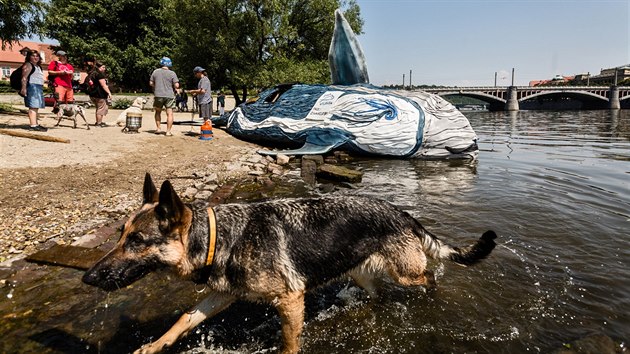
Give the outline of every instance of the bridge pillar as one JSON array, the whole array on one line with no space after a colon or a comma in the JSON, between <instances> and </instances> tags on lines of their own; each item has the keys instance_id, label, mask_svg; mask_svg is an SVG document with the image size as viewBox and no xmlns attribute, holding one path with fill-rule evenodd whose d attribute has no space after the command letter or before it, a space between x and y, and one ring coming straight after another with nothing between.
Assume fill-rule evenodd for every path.
<instances>
[{"instance_id":1,"label":"bridge pillar","mask_svg":"<svg viewBox=\"0 0 630 354\"><path fill-rule=\"evenodd\" d=\"M620 109L619 88L617 85L613 85L610 87L609 96L609 108L615 110Z\"/></svg>"},{"instance_id":2,"label":"bridge pillar","mask_svg":"<svg viewBox=\"0 0 630 354\"><path fill-rule=\"evenodd\" d=\"M517 98L517 87L515 86L509 86L507 90L507 100L505 106L505 110L508 111L519 111L519 104Z\"/></svg>"}]
</instances>

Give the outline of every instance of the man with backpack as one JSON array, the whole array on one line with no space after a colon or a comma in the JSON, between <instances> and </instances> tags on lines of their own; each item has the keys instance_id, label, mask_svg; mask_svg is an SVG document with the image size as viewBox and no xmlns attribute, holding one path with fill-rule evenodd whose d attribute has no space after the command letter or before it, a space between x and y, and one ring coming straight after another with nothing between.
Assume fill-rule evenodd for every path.
<instances>
[{"instance_id":1,"label":"man with backpack","mask_svg":"<svg viewBox=\"0 0 630 354\"><path fill-rule=\"evenodd\" d=\"M48 75L49 87L54 90L58 102L69 103L74 103L74 94L72 84L72 80L74 72L74 69L72 65L68 63L67 53L61 50L55 52L59 60L52 61L48 67Z\"/></svg>"}]
</instances>

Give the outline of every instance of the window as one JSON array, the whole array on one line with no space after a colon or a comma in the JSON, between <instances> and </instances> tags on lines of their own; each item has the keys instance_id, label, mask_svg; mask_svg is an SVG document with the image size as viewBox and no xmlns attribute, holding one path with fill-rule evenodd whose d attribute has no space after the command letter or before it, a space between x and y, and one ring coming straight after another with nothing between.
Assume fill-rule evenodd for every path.
<instances>
[{"instance_id":1,"label":"window","mask_svg":"<svg viewBox=\"0 0 630 354\"><path fill-rule=\"evenodd\" d=\"M2 78L9 78L11 73L11 68L7 66L3 66L5 67L2 67Z\"/></svg>"}]
</instances>

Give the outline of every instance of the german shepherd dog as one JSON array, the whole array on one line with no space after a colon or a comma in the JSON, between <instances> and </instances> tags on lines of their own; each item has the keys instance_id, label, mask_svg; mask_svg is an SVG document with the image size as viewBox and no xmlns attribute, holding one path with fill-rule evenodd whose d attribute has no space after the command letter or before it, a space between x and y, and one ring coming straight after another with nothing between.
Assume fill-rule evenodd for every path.
<instances>
[{"instance_id":1,"label":"german shepherd dog","mask_svg":"<svg viewBox=\"0 0 630 354\"><path fill-rule=\"evenodd\" d=\"M488 256L495 246L496 233L486 231L476 243L462 248L450 246L430 233L412 216L384 201L354 196L332 196L310 199L282 199L244 204L225 204L207 208L183 204L168 180L163 183L159 193L147 172L143 189L143 205L131 215L124 225L120 239L113 249L84 274L83 282L111 291L127 286L154 270L165 267L173 268L178 274L207 285L212 294L182 316L161 338L138 349L135 353L155 353L171 345L204 320L225 309L237 299L269 303L278 310L282 326L283 353L297 353L304 320L304 294L309 290L348 275L373 298L377 295L376 278L387 276L402 286L435 287L434 273L426 269L427 257L450 260L462 265L471 265Z\"/></svg>"}]
</instances>

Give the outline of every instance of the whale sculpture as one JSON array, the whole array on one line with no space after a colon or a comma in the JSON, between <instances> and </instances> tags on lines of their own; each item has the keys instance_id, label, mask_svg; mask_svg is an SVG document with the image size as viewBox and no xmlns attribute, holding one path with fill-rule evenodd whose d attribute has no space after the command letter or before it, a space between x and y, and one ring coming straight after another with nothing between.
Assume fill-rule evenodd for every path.
<instances>
[{"instance_id":1,"label":"whale sculpture","mask_svg":"<svg viewBox=\"0 0 630 354\"><path fill-rule=\"evenodd\" d=\"M330 48L329 61L333 85L281 84L262 92L257 97L212 121L217 125L226 125L226 130L236 137L263 145L291 149L282 151L260 150L259 153L267 155L283 154L292 155L322 154L337 148L367 155L409 158L440 159L457 158L476 158L478 153L477 138L467 118L452 105L440 97L426 92L383 89L369 84L367 68L362 50L355 35L341 12L337 9L334 33Z\"/></svg>"}]
</instances>

